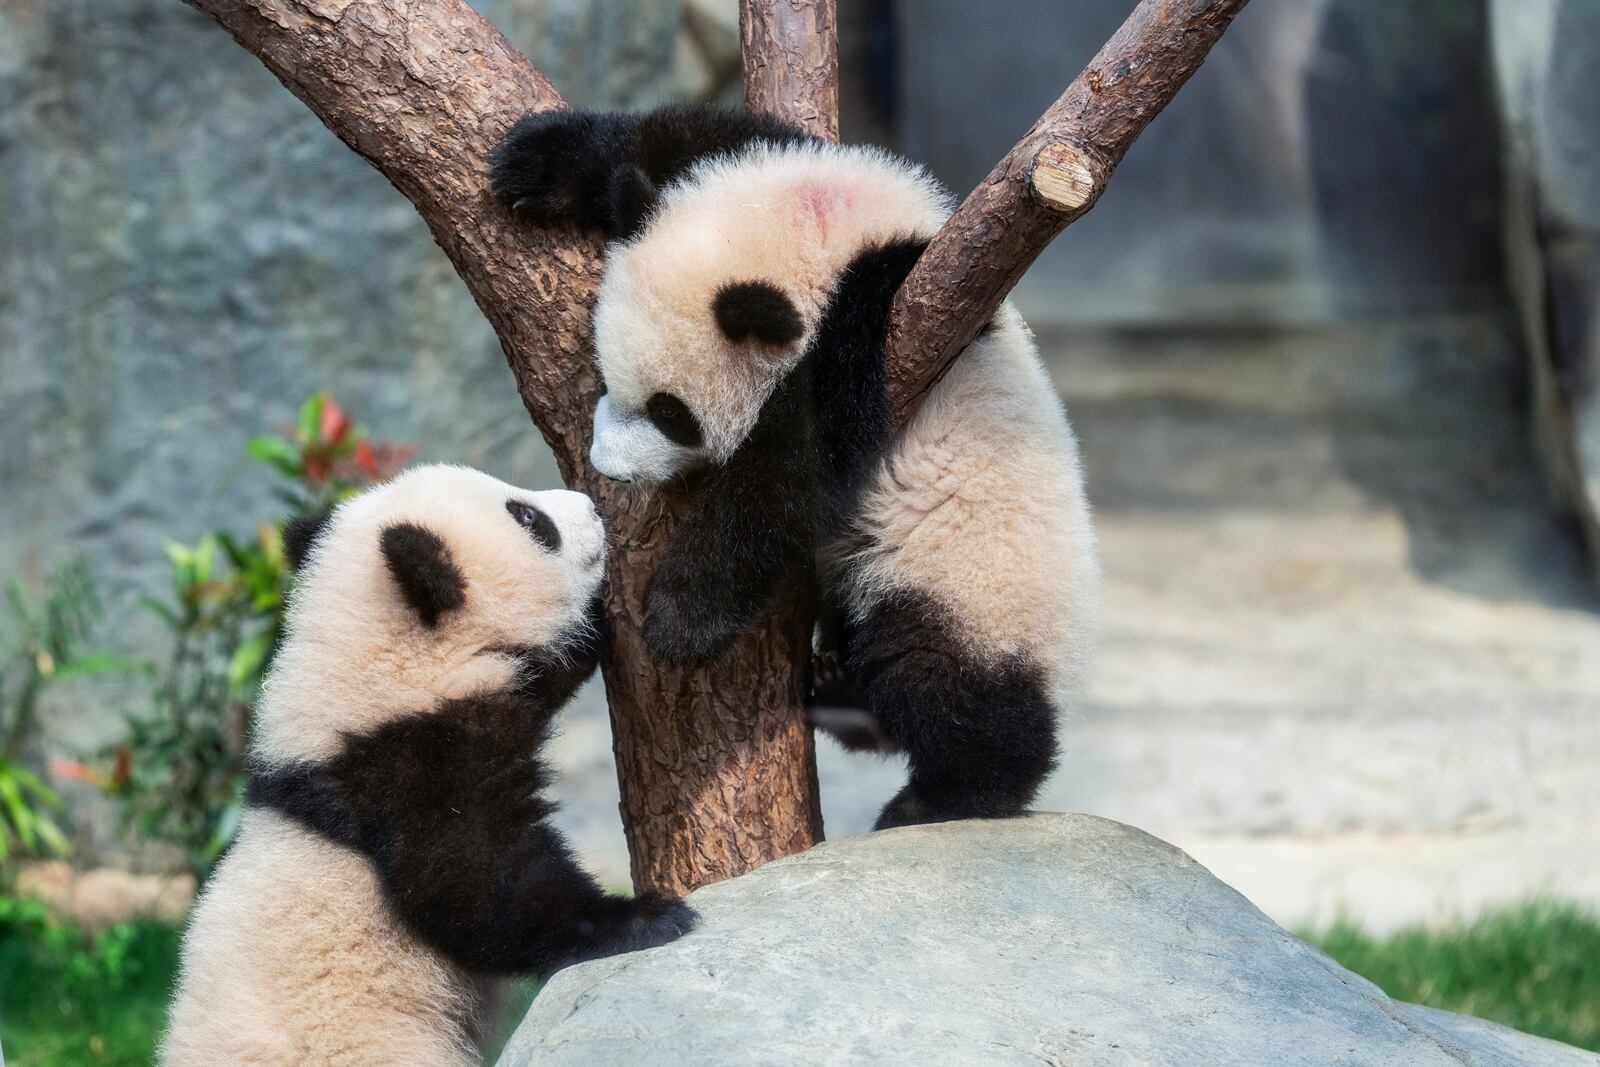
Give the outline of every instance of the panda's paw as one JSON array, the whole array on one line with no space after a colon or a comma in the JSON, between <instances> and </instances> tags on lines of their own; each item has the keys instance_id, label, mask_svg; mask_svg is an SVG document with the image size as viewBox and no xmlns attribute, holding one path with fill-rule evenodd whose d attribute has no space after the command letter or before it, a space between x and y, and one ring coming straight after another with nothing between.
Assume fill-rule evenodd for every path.
<instances>
[{"instance_id":1,"label":"panda's paw","mask_svg":"<svg viewBox=\"0 0 1600 1067\"><path fill-rule=\"evenodd\" d=\"M907 784L884 808L874 826L874 830L968 819L994 819L1014 817L1026 813L1033 789L981 787L975 783L957 781L937 786Z\"/></svg>"},{"instance_id":2,"label":"panda's paw","mask_svg":"<svg viewBox=\"0 0 1600 1067\"><path fill-rule=\"evenodd\" d=\"M728 651L744 627L743 621L728 618L709 606L698 610L682 608L678 597L654 586L647 592L643 636L653 658L661 662L677 666L693 666L713 661Z\"/></svg>"},{"instance_id":3,"label":"panda's paw","mask_svg":"<svg viewBox=\"0 0 1600 1067\"><path fill-rule=\"evenodd\" d=\"M874 824L873 830L883 830L902 826L917 825L944 820L935 815L923 798L908 784L887 804Z\"/></svg>"},{"instance_id":4,"label":"panda's paw","mask_svg":"<svg viewBox=\"0 0 1600 1067\"><path fill-rule=\"evenodd\" d=\"M654 891L647 891L634 898L636 912L633 922L632 948L636 950L664 945L690 932L698 923L698 914L679 898Z\"/></svg>"},{"instance_id":5,"label":"panda's paw","mask_svg":"<svg viewBox=\"0 0 1600 1067\"><path fill-rule=\"evenodd\" d=\"M490 184L495 197L522 217L538 224L587 223L595 180L603 180L604 170L602 158L605 116L569 111L549 111L530 114L519 120L491 156Z\"/></svg>"}]
</instances>

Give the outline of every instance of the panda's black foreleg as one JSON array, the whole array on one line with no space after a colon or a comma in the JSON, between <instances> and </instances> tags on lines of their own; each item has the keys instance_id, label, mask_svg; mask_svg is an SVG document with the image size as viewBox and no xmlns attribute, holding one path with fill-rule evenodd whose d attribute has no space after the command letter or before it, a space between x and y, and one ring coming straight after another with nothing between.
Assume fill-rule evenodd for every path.
<instances>
[{"instance_id":1,"label":"panda's black foreleg","mask_svg":"<svg viewBox=\"0 0 1600 1067\"><path fill-rule=\"evenodd\" d=\"M664 945L687 933L696 923L696 913L680 899L649 891L632 897L604 892L573 856L560 835L545 825L534 826L522 848L507 852L488 925L471 931L470 939L478 952L457 953L455 957L493 973L532 973L542 977L572 963Z\"/></svg>"},{"instance_id":2,"label":"panda's black foreleg","mask_svg":"<svg viewBox=\"0 0 1600 1067\"><path fill-rule=\"evenodd\" d=\"M890 741L907 754L910 781L882 811L875 829L969 818L1003 818L1023 813L1056 763L1055 714L1040 669L1020 657L984 660L963 649L945 610L923 597L901 596L877 605L852 631L849 666L873 715Z\"/></svg>"},{"instance_id":3,"label":"panda's black foreleg","mask_svg":"<svg viewBox=\"0 0 1600 1067\"><path fill-rule=\"evenodd\" d=\"M602 893L589 899L568 919L547 925L540 935L522 972L546 978L555 971L576 963L668 944L694 928L698 921L696 913L680 899L653 892L647 892L634 897Z\"/></svg>"},{"instance_id":4,"label":"panda's black foreleg","mask_svg":"<svg viewBox=\"0 0 1600 1067\"><path fill-rule=\"evenodd\" d=\"M785 574L807 579L812 566L818 525L825 507L825 493L817 446L815 421L809 409L809 380L799 371L785 378L767 401L752 432L728 460L706 471L693 490L692 502L647 587L643 635L654 658L679 665L704 663L723 655L759 614Z\"/></svg>"}]
</instances>

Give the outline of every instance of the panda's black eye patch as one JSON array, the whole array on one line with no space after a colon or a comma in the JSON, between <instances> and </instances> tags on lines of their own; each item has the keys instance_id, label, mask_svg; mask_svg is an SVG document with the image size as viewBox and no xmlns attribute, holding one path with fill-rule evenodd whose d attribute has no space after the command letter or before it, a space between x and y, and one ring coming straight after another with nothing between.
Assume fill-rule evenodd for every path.
<instances>
[{"instance_id":1,"label":"panda's black eye patch","mask_svg":"<svg viewBox=\"0 0 1600 1067\"><path fill-rule=\"evenodd\" d=\"M720 329L732 341L737 343L752 339L769 345L783 345L798 340L804 332L804 325L799 311L786 295L769 282L749 281L729 284L720 289L713 302L713 310Z\"/></svg>"},{"instance_id":2,"label":"panda's black eye patch","mask_svg":"<svg viewBox=\"0 0 1600 1067\"><path fill-rule=\"evenodd\" d=\"M506 501L506 509L520 526L526 529L537 543L550 552L559 552L561 545L560 533L554 522L540 509L528 503L512 499Z\"/></svg>"},{"instance_id":3,"label":"panda's black eye patch","mask_svg":"<svg viewBox=\"0 0 1600 1067\"><path fill-rule=\"evenodd\" d=\"M702 443L703 437L701 426L693 414L681 400L671 394L659 392L651 397L646 405L646 413L655 427L669 440L686 447L697 447Z\"/></svg>"}]
</instances>

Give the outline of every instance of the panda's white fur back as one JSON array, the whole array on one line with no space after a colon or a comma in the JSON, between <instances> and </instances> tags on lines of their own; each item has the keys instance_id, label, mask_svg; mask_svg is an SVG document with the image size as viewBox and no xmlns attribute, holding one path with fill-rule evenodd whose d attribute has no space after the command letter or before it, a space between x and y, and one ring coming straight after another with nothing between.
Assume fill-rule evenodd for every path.
<instances>
[{"instance_id":1,"label":"panda's white fur back","mask_svg":"<svg viewBox=\"0 0 1600 1067\"><path fill-rule=\"evenodd\" d=\"M1098 617L1100 577L1093 529L1075 440L1024 322L1006 305L991 328L964 351L897 439L864 498L854 528L841 545L850 565L833 568L840 574L850 610L859 616L895 592L922 591L952 609L961 622L959 632L980 659L1027 653L1046 669L1051 691L1064 708L1074 701L1093 647Z\"/></svg>"},{"instance_id":2,"label":"panda's white fur back","mask_svg":"<svg viewBox=\"0 0 1600 1067\"><path fill-rule=\"evenodd\" d=\"M497 983L467 975L430 953L388 915L374 871L365 859L326 841L275 812L247 811L236 844L222 860L196 906L185 941L180 984L171 1014L161 1062L171 1067L346 1065L415 1064L468 1067L479 1062L476 1048L500 1000Z\"/></svg>"}]
</instances>

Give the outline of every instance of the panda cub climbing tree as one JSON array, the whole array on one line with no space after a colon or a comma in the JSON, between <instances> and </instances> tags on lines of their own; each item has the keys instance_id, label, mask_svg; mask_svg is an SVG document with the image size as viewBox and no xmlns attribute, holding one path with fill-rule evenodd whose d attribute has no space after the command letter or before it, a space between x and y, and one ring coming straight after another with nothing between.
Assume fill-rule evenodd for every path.
<instances>
[{"instance_id":1,"label":"panda cub climbing tree","mask_svg":"<svg viewBox=\"0 0 1600 1067\"><path fill-rule=\"evenodd\" d=\"M292 525L285 542L297 571L285 639L275 659L254 724L242 827L199 899L184 941L182 971L161 1058L169 1066L339 1064L476 1065L506 975L546 974L563 963L666 943L692 927L693 911L676 899L646 892L632 899L605 893L579 865L547 818L555 806L541 795L551 776L539 756L556 714L596 665L604 531L587 497L566 491L528 492L466 468L425 465L356 497L319 523Z\"/></svg>"},{"instance_id":2,"label":"panda cub climbing tree","mask_svg":"<svg viewBox=\"0 0 1600 1067\"><path fill-rule=\"evenodd\" d=\"M680 664L716 658L748 626L786 572L808 575L819 591L825 621L811 698L814 720L825 727L855 726L909 757L909 782L881 813L878 826L1016 814L1026 808L1055 764L1055 724L1083 675L1097 616L1099 575L1076 443L1025 324L1007 304L956 361L906 428L894 433L883 351L892 297L951 208L948 197L920 168L883 151L822 143L773 118L700 107L672 107L641 115L552 112L529 115L513 128L494 156L495 194L532 223L597 227L611 238L594 318L596 354L605 389L594 414L592 463L608 477L649 484L691 475L692 507L647 589L645 638L656 657Z\"/></svg>"}]
</instances>

